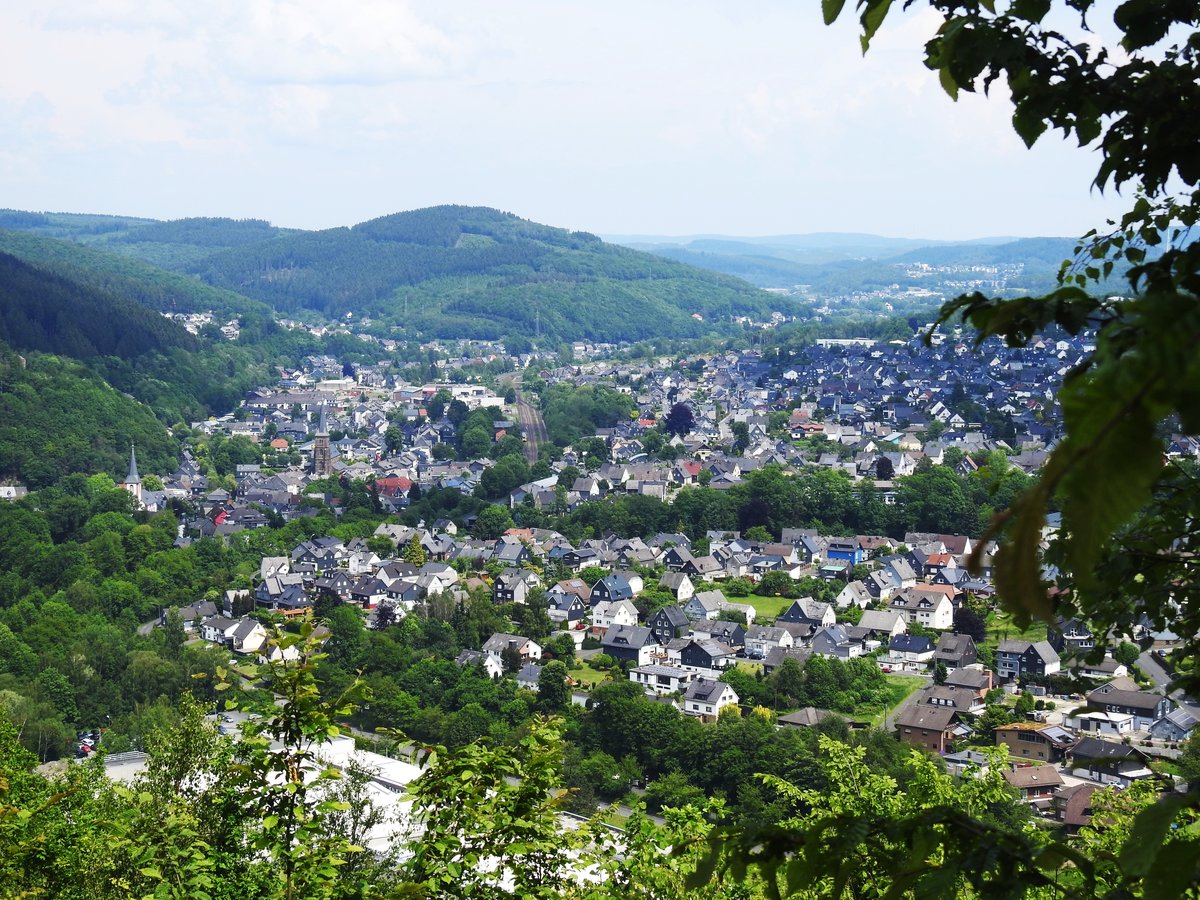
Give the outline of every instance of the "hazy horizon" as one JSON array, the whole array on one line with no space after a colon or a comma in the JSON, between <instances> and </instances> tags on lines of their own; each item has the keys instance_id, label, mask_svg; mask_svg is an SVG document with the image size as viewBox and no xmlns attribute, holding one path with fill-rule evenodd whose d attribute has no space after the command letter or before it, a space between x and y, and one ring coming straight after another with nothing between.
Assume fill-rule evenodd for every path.
<instances>
[{"instance_id":1,"label":"hazy horizon","mask_svg":"<svg viewBox=\"0 0 1200 900\"><path fill-rule=\"evenodd\" d=\"M0 48L9 63L0 103L8 133L0 154L0 206L167 219L201 216L265 219L280 226L313 229L347 225L404 210L451 203L496 207L538 222L609 235L757 237L822 232L870 233L933 240L1081 234L1121 210L1120 198L1089 191L1096 158L1048 134L1029 152L1013 132L1003 89L951 102L922 62L922 47L937 25L929 11L895 12L863 58L852 16L830 29L821 24L819 5L769 0L750 9L710 0L605 4L516 0L511 3L368 0L343 9L309 0L215 1L206 5L98 0L43 7L13 4L0 10Z\"/></svg>"}]
</instances>

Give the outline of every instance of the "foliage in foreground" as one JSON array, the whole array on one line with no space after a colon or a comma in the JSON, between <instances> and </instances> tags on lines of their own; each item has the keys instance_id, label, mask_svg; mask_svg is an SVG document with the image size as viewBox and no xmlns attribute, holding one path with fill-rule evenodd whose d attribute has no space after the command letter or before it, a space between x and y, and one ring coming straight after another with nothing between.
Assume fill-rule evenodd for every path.
<instances>
[{"instance_id":1,"label":"foliage in foreground","mask_svg":"<svg viewBox=\"0 0 1200 900\"><path fill-rule=\"evenodd\" d=\"M908 757L904 783L869 770L863 749L821 737L821 763L829 788L815 791L769 775L762 779L783 812L750 837L726 823L721 801L665 811L661 824L634 810L623 831L561 815L562 720L537 720L510 746L480 740L455 753L427 749L423 772L411 786L408 825L372 800L365 773L328 766L319 749L364 691L358 681L332 703L321 700L314 673L323 653L309 624L297 635L277 636L276 648L297 658L223 673L217 689L234 697L227 706L259 710L238 742L217 734L198 704L185 699L178 723L155 736L147 770L128 786L111 782L97 763L72 766L60 775L38 775L9 722L0 720L0 881L9 896L348 898L352 897L575 898L582 900L655 900L659 898L862 897L933 896L980 897L1178 896L1197 883L1198 837L1193 795L1154 804L1154 791L1142 788L1096 795L1097 825L1069 843L1034 825L1001 776L1005 751L996 749L989 768L955 780L917 750ZM367 835L390 822L399 842L385 852L366 851Z\"/></svg>"}]
</instances>

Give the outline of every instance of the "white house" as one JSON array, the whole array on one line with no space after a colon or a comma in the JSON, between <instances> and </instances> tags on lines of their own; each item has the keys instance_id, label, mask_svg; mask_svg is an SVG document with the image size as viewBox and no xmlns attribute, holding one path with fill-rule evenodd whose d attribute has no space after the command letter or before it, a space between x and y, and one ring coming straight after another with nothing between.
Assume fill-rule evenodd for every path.
<instances>
[{"instance_id":1,"label":"white house","mask_svg":"<svg viewBox=\"0 0 1200 900\"><path fill-rule=\"evenodd\" d=\"M717 717L724 708L738 705L739 697L731 686L723 682L700 677L694 680L688 685L684 695L683 710L686 714L699 717Z\"/></svg>"}]
</instances>

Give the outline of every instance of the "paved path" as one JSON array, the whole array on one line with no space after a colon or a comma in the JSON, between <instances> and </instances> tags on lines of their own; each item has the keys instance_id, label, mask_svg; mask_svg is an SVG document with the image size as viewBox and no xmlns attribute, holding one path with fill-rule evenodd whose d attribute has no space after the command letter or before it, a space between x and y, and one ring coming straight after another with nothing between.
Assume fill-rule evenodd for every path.
<instances>
[{"instance_id":1,"label":"paved path","mask_svg":"<svg viewBox=\"0 0 1200 900\"><path fill-rule=\"evenodd\" d=\"M911 693L898 705L886 714L881 725L882 729L889 732L894 730L896 720L903 712L917 703L921 690L933 683L933 678L927 678L924 684L919 688Z\"/></svg>"},{"instance_id":2,"label":"paved path","mask_svg":"<svg viewBox=\"0 0 1200 900\"><path fill-rule=\"evenodd\" d=\"M1152 654L1143 652L1138 659L1138 665L1147 676L1155 683L1156 687L1189 712L1194 717L1200 720L1200 704L1193 698L1189 697L1181 690L1170 690L1173 679L1169 672L1164 669Z\"/></svg>"}]
</instances>

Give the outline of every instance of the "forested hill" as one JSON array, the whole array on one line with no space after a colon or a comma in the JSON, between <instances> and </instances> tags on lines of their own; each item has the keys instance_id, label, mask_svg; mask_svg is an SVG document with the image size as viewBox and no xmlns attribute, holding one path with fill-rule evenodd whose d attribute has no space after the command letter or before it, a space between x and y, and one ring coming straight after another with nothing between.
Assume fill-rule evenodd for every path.
<instances>
[{"instance_id":1,"label":"forested hill","mask_svg":"<svg viewBox=\"0 0 1200 900\"><path fill-rule=\"evenodd\" d=\"M0 226L20 230L26 240L66 239L191 275L207 285L260 300L285 313L313 310L327 316L368 316L385 326L397 326L404 335L453 337L636 340L658 336L689 337L726 330L736 315L764 319L781 303L738 279L604 242L594 235L541 225L504 212L482 207L441 206L387 216L350 227L307 232L278 229L256 220L188 219L165 223L134 219L0 211ZM0 234L0 249L26 256Z\"/></svg>"},{"instance_id":2,"label":"forested hill","mask_svg":"<svg viewBox=\"0 0 1200 900\"><path fill-rule=\"evenodd\" d=\"M0 231L0 246L7 239L43 262L32 264L0 250L0 343L22 354L38 352L73 358L118 391L146 405L164 427L230 411L247 389L270 380L276 365L293 365L303 355L324 350L322 342L303 330L286 331L278 327L263 306L260 315L243 314L241 339L230 343L215 328L196 336L141 302L171 294L172 286L155 280L160 275L186 283L194 280L61 241ZM63 416L52 442L60 448L85 446L91 434L77 417ZM202 295L184 295L183 305L203 304L202 292L218 293L196 281ZM28 429L30 420L12 415L4 422L15 429ZM76 454L76 468L91 471L86 454ZM120 263L114 268L87 265L93 258ZM9 466L4 474L19 475L22 468ZM38 435L20 439L31 447ZM138 267L151 270L145 278ZM260 309L253 300L244 303Z\"/></svg>"},{"instance_id":3,"label":"forested hill","mask_svg":"<svg viewBox=\"0 0 1200 900\"><path fill-rule=\"evenodd\" d=\"M20 349L55 353L81 359L96 356L136 357L153 350L197 349L197 340L177 323L135 302L118 297L101 290L87 288L69 280L35 268L8 254L0 252L0 340Z\"/></svg>"},{"instance_id":4,"label":"forested hill","mask_svg":"<svg viewBox=\"0 0 1200 900\"><path fill-rule=\"evenodd\" d=\"M144 472L172 471L177 463L178 444L150 409L111 387L103 378L80 363L53 355L31 354L21 357L0 343L0 480L14 478L33 488L44 487L73 472L108 472L119 480L127 472L130 443L135 443Z\"/></svg>"}]
</instances>

